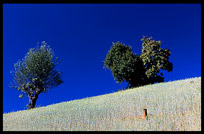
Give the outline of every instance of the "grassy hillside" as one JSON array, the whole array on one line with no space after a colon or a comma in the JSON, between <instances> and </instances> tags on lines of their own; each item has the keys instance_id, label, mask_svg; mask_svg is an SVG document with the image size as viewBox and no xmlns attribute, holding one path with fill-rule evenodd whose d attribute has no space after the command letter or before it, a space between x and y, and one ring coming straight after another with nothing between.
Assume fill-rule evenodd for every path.
<instances>
[{"instance_id":1,"label":"grassy hillside","mask_svg":"<svg viewBox=\"0 0 204 134\"><path fill-rule=\"evenodd\" d=\"M60 130L65 131L75 130L77 131L96 130L105 131L103 130L122 131L132 130L139 131L164 131L162 130L171 131L196 131L201 131L201 77L194 78L170 82L144 86L114 93L78 100L70 101L39 108L36 108L32 110L27 110L3 114L3 131L42 131L56 131ZM143 114L143 108L146 108L148 113L148 120L136 118L137 116Z\"/></svg>"}]
</instances>

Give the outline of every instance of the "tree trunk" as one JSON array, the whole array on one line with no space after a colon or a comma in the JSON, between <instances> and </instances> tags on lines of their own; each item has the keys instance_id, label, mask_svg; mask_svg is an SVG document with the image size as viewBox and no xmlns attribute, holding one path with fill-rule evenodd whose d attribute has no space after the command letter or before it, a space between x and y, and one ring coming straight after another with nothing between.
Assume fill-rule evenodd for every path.
<instances>
[{"instance_id":1,"label":"tree trunk","mask_svg":"<svg viewBox=\"0 0 204 134\"><path fill-rule=\"evenodd\" d=\"M29 102L29 109L35 108L35 105L38 98L38 93L36 93L33 97L29 98L31 99L31 102Z\"/></svg>"}]
</instances>

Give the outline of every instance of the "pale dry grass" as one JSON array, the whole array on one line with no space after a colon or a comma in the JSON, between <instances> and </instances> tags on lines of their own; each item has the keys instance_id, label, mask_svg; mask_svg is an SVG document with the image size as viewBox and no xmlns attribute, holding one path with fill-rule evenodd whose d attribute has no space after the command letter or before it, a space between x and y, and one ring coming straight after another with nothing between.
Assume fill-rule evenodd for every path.
<instances>
[{"instance_id":1,"label":"pale dry grass","mask_svg":"<svg viewBox=\"0 0 204 134\"><path fill-rule=\"evenodd\" d=\"M4 114L3 115L3 130L6 131L78 131L201 131L201 77L195 78L152 85L149 85L137 88L127 90L110 94L99 96L78 100L71 101L34 109L27 111L28 110ZM148 113L148 120L144 119L139 119L138 117L143 114L143 108L146 108Z\"/></svg>"}]
</instances>

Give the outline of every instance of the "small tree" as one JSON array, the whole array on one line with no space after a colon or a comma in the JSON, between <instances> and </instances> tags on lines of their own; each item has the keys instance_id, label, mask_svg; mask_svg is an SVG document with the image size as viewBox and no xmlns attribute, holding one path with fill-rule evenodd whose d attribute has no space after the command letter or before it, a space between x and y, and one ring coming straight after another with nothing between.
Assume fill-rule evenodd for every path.
<instances>
[{"instance_id":1,"label":"small tree","mask_svg":"<svg viewBox=\"0 0 204 134\"><path fill-rule=\"evenodd\" d=\"M104 63L104 66L112 71L113 76L116 81L121 83L126 81L127 83L128 81L128 88L137 86L144 85L146 81L145 80L145 72L143 64L138 55L132 53L132 49L131 46L126 46L126 45L119 42L115 42L117 43L114 43L106 56Z\"/></svg>"},{"instance_id":2,"label":"small tree","mask_svg":"<svg viewBox=\"0 0 204 134\"><path fill-rule=\"evenodd\" d=\"M34 108L37 100L40 93L46 93L50 88L55 87L59 85L63 82L60 76L61 76L61 72L59 70L55 70L56 65L60 63L58 59L58 57L54 58L54 54L52 50L48 45L47 47L47 43L43 41L41 47L39 48L31 48L22 61L19 60L14 66L15 69L10 72L13 74L13 81L10 86L10 87L18 90L21 91L26 94L29 98L29 106L28 104L29 109ZM22 98L22 94L18 97Z\"/></svg>"},{"instance_id":3,"label":"small tree","mask_svg":"<svg viewBox=\"0 0 204 134\"><path fill-rule=\"evenodd\" d=\"M144 36L143 37L141 40L143 41L142 46L142 52L140 56L140 57L142 60L145 67L145 74L147 77L149 82L148 83L163 82L164 80L163 73L159 72L162 70L167 70L168 72L172 71L173 67L173 65L170 61L169 63L169 57L171 54L170 50L168 49L162 49L161 46L161 41L156 41L151 38L153 37L146 38L148 37Z\"/></svg>"}]
</instances>

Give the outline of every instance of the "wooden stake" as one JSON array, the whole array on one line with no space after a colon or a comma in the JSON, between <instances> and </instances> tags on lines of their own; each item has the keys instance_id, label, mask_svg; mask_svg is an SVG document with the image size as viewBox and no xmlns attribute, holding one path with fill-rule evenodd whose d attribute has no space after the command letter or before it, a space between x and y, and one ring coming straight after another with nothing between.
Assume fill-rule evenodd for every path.
<instances>
[{"instance_id":1,"label":"wooden stake","mask_svg":"<svg viewBox=\"0 0 204 134\"><path fill-rule=\"evenodd\" d=\"M147 118L147 109L143 109L144 114L144 118Z\"/></svg>"}]
</instances>

